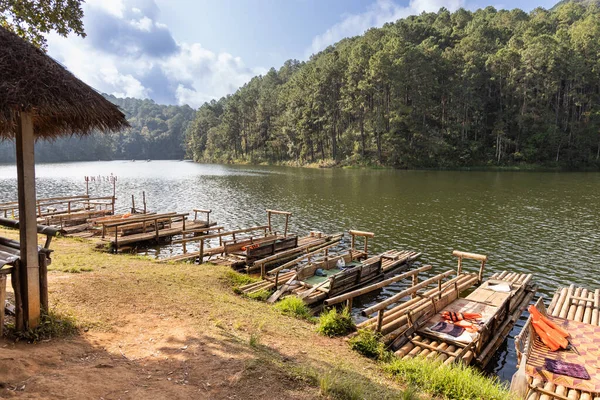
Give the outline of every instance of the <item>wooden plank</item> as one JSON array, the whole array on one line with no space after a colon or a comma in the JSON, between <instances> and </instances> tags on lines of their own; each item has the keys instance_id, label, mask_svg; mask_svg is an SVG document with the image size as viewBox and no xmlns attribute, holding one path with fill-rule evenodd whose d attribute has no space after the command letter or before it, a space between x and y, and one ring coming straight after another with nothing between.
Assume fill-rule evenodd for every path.
<instances>
[{"instance_id":1,"label":"wooden plank","mask_svg":"<svg viewBox=\"0 0 600 400\"><path fill-rule=\"evenodd\" d=\"M349 233L353 236L355 236L368 237L372 238L376 235L372 232L361 231L355 230L349 230Z\"/></svg>"},{"instance_id":2,"label":"wooden plank","mask_svg":"<svg viewBox=\"0 0 600 400\"><path fill-rule=\"evenodd\" d=\"M267 303L273 303L279 299L289 288L290 287L292 282L297 279L297 274L294 274L282 287L275 292L267 299Z\"/></svg>"},{"instance_id":3,"label":"wooden plank","mask_svg":"<svg viewBox=\"0 0 600 400\"><path fill-rule=\"evenodd\" d=\"M485 255L460 251L456 250L454 250L451 254L457 257L466 258L481 261L487 261L488 257Z\"/></svg>"}]
</instances>

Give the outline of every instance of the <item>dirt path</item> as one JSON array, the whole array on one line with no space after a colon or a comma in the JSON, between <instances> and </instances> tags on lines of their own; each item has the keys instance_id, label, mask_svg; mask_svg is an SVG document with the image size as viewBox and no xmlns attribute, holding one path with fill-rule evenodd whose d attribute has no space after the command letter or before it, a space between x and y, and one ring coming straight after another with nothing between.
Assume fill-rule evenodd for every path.
<instances>
[{"instance_id":1,"label":"dirt path","mask_svg":"<svg viewBox=\"0 0 600 400\"><path fill-rule=\"evenodd\" d=\"M374 364L352 352L343 340L320 337L312 324L281 315L270 306L234 295L226 281L227 268L184 264L161 265L139 257L98 253L87 243L70 239L59 239L53 245L55 252L49 276L51 308L59 314L74 316L80 329L79 335L32 344L0 339L0 398L57 399L310 399L336 394L329 387L348 385L347 390L357 390L372 398L395 397L400 394L395 383L382 374ZM62 270L85 271L90 272L66 273Z\"/></svg>"}]
</instances>

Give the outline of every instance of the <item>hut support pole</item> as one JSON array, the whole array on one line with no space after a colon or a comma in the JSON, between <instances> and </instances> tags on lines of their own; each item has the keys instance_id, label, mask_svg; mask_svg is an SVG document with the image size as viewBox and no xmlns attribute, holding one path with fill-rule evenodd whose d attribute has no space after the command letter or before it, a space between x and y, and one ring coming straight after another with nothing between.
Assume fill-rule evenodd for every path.
<instances>
[{"instance_id":1,"label":"hut support pole","mask_svg":"<svg viewBox=\"0 0 600 400\"><path fill-rule=\"evenodd\" d=\"M16 134L16 154L18 185L18 198L20 241L21 275L23 302L25 316L26 328L32 329L38 326L40 318L40 287L37 240L36 201L35 172L34 145L35 140L31 115L26 113L21 113Z\"/></svg>"}]
</instances>

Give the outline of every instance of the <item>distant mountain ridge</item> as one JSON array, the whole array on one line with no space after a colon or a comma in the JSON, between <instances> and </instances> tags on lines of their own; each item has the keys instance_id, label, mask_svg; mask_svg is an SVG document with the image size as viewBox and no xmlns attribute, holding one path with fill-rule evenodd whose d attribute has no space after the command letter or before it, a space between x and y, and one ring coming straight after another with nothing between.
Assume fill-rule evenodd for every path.
<instances>
[{"instance_id":1,"label":"distant mountain ridge","mask_svg":"<svg viewBox=\"0 0 600 400\"><path fill-rule=\"evenodd\" d=\"M188 125L194 118L195 110L188 106L160 105L149 99L119 98L104 93L103 96L121 108L132 127L122 132L108 134L96 133L82 138L76 137L60 138L52 142L42 141L36 143L36 162L87 161L122 159L183 159L185 155L185 135ZM14 144L10 142L0 142L0 163L14 162Z\"/></svg>"}]
</instances>

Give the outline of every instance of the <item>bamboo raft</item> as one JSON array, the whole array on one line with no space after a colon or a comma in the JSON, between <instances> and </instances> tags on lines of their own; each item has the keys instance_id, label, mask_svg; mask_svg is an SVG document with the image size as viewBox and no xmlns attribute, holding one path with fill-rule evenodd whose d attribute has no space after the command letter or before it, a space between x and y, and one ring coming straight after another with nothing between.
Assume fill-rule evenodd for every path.
<instances>
[{"instance_id":1,"label":"bamboo raft","mask_svg":"<svg viewBox=\"0 0 600 400\"><path fill-rule=\"evenodd\" d=\"M260 291L276 289L267 301L273 303L286 294L296 295L310 305L320 303L325 300L362 287L383 278L384 274L403 265L407 266L421 254L408 251L389 251L377 256L368 258L368 238L373 237L374 233L357 231L350 231L352 239L350 249L340 254L330 254L330 250L338 243L330 244L314 251L309 252L276 268L268 273L262 270L263 281L247 285L239 289L241 293L252 294ZM365 246L363 250L356 249L356 236L365 238ZM320 269L320 275L315 274Z\"/></svg>"},{"instance_id":2,"label":"bamboo raft","mask_svg":"<svg viewBox=\"0 0 600 400\"><path fill-rule=\"evenodd\" d=\"M588 324L594 326L600 326L600 289L591 290L571 285L556 291L547 310L548 315L575 322ZM529 400L547 400L551 399L572 400L600 400L600 391L592 392L570 388L537 378L528 376L529 391L525 398ZM531 318L529 318L522 330L515 340L515 345L519 362L524 354L530 353L535 334L531 326ZM585 368L600 368L600 360L596 359L596 364L590 363L586 364ZM543 308L543 303L540 298L536 306ZM598 337L592 340L598 341Z\"/></svg>"},{"instance_id":3,"label":"bamboo raft","mask_svg":"<svg viewBox=\"0 0 600 400\"><path fill-rule=\"evenodd\" d=\"M411 287L375 305L363 310L363 315L368 316L377 312L377 316L358 324L359 328L371 329L382 333L384 341L398 357L407 359L418 356L441 361L446 364L460 361L466 365L474 363L481 366L485 366L506 337L525 308L534 296L536 288L532 283L532 275L504 272L494 274L482 285L483 270L488 257L483 255L454 251L453 255L458 256L458 266L456 271L450 270L418 283L414 281ZM482 314L482 324L478 332L470 334L470 338L458 340L448 335L432 331L429 327L440 321L441 311L473 312ZM462 271L462 259L473 259L481 262L478 273L466 273ZM499 292L491 289L500 284L509 285L510 292ZM482 284L464 299L460 297L461 293L478 284ZM400 303L401 299L411 296L410 300ZM456 276L446 281L452 274ZM427 288L433 285L437 287Z\"/></svg>"},{"instance_id":4,"label":"bamboo raft","mask_svg":"<svg viewBox=\"0 0 600 400\"><path fill-rule=\"evenodd\" d=\"M62 229L84 223L91 218L95 218L114 214L115 210L115 196L93 197L86 195L79 195L77 196L68 196L62 197L44 198L36 200L37 218L37 223L48 226L52 226L58 229ZM3 214L4 218L11 218L18 219L18 202L7 202L0 204L0 214Z\"/></svg>"},{"instance_id":5,"label":"bamboo raft","mask_svg":"<svg viewBox=\"0 0 600 400\"><path fill-rule=\"evenodd\" d=\"M196 219L190 221L187 220L189 213L174 213L152 214L145 214L133 215L128 218L102 220L97 223L101 226L102 235L101 240L109 243L114 250L118 251L120 246L135 244L151 241L159 241L163 239L169 239L177 235L181 235L187 232L199 233L201 231L205 231L216 223L210 221L208 217L204 220ZM209 214L211 210L204 210L200 211ZM196 213L195 218L199 210L194 210ZM109 233L112 237L108 237Z\"/></svg>"},{"instance_id":6,"label":"bamboo raft","mask_svg":"<svg viewBox=\"0 0 600 400\"><path fill-rule=\"evenodd\" d=\"M183 253L174 256L162 258L159 262L175 262L191 260L201 262L209 261L214 264L230 266L235 269L245 268L247 272L262 271L262 276L269 266L287 261L303 253L309 252L340 241L342 235L327 235L320 232L312 231L308 236L300 237L288 233L289 219L292 214L284 211L267 210L267 225L257 226L229 231L222 231L222 227L218 227L216 233L203 235L197 235L198 232L184 231L182 239L175 240L171 243L182 245ZM272 215L285 215L285 226L283 235L273 230ZM192 243L198 243L198 251L188 251L187 246ZM218 244L212 243L218 239ZM188 233L193 233L190 237Z\"/></svg>"}]
</instances>

